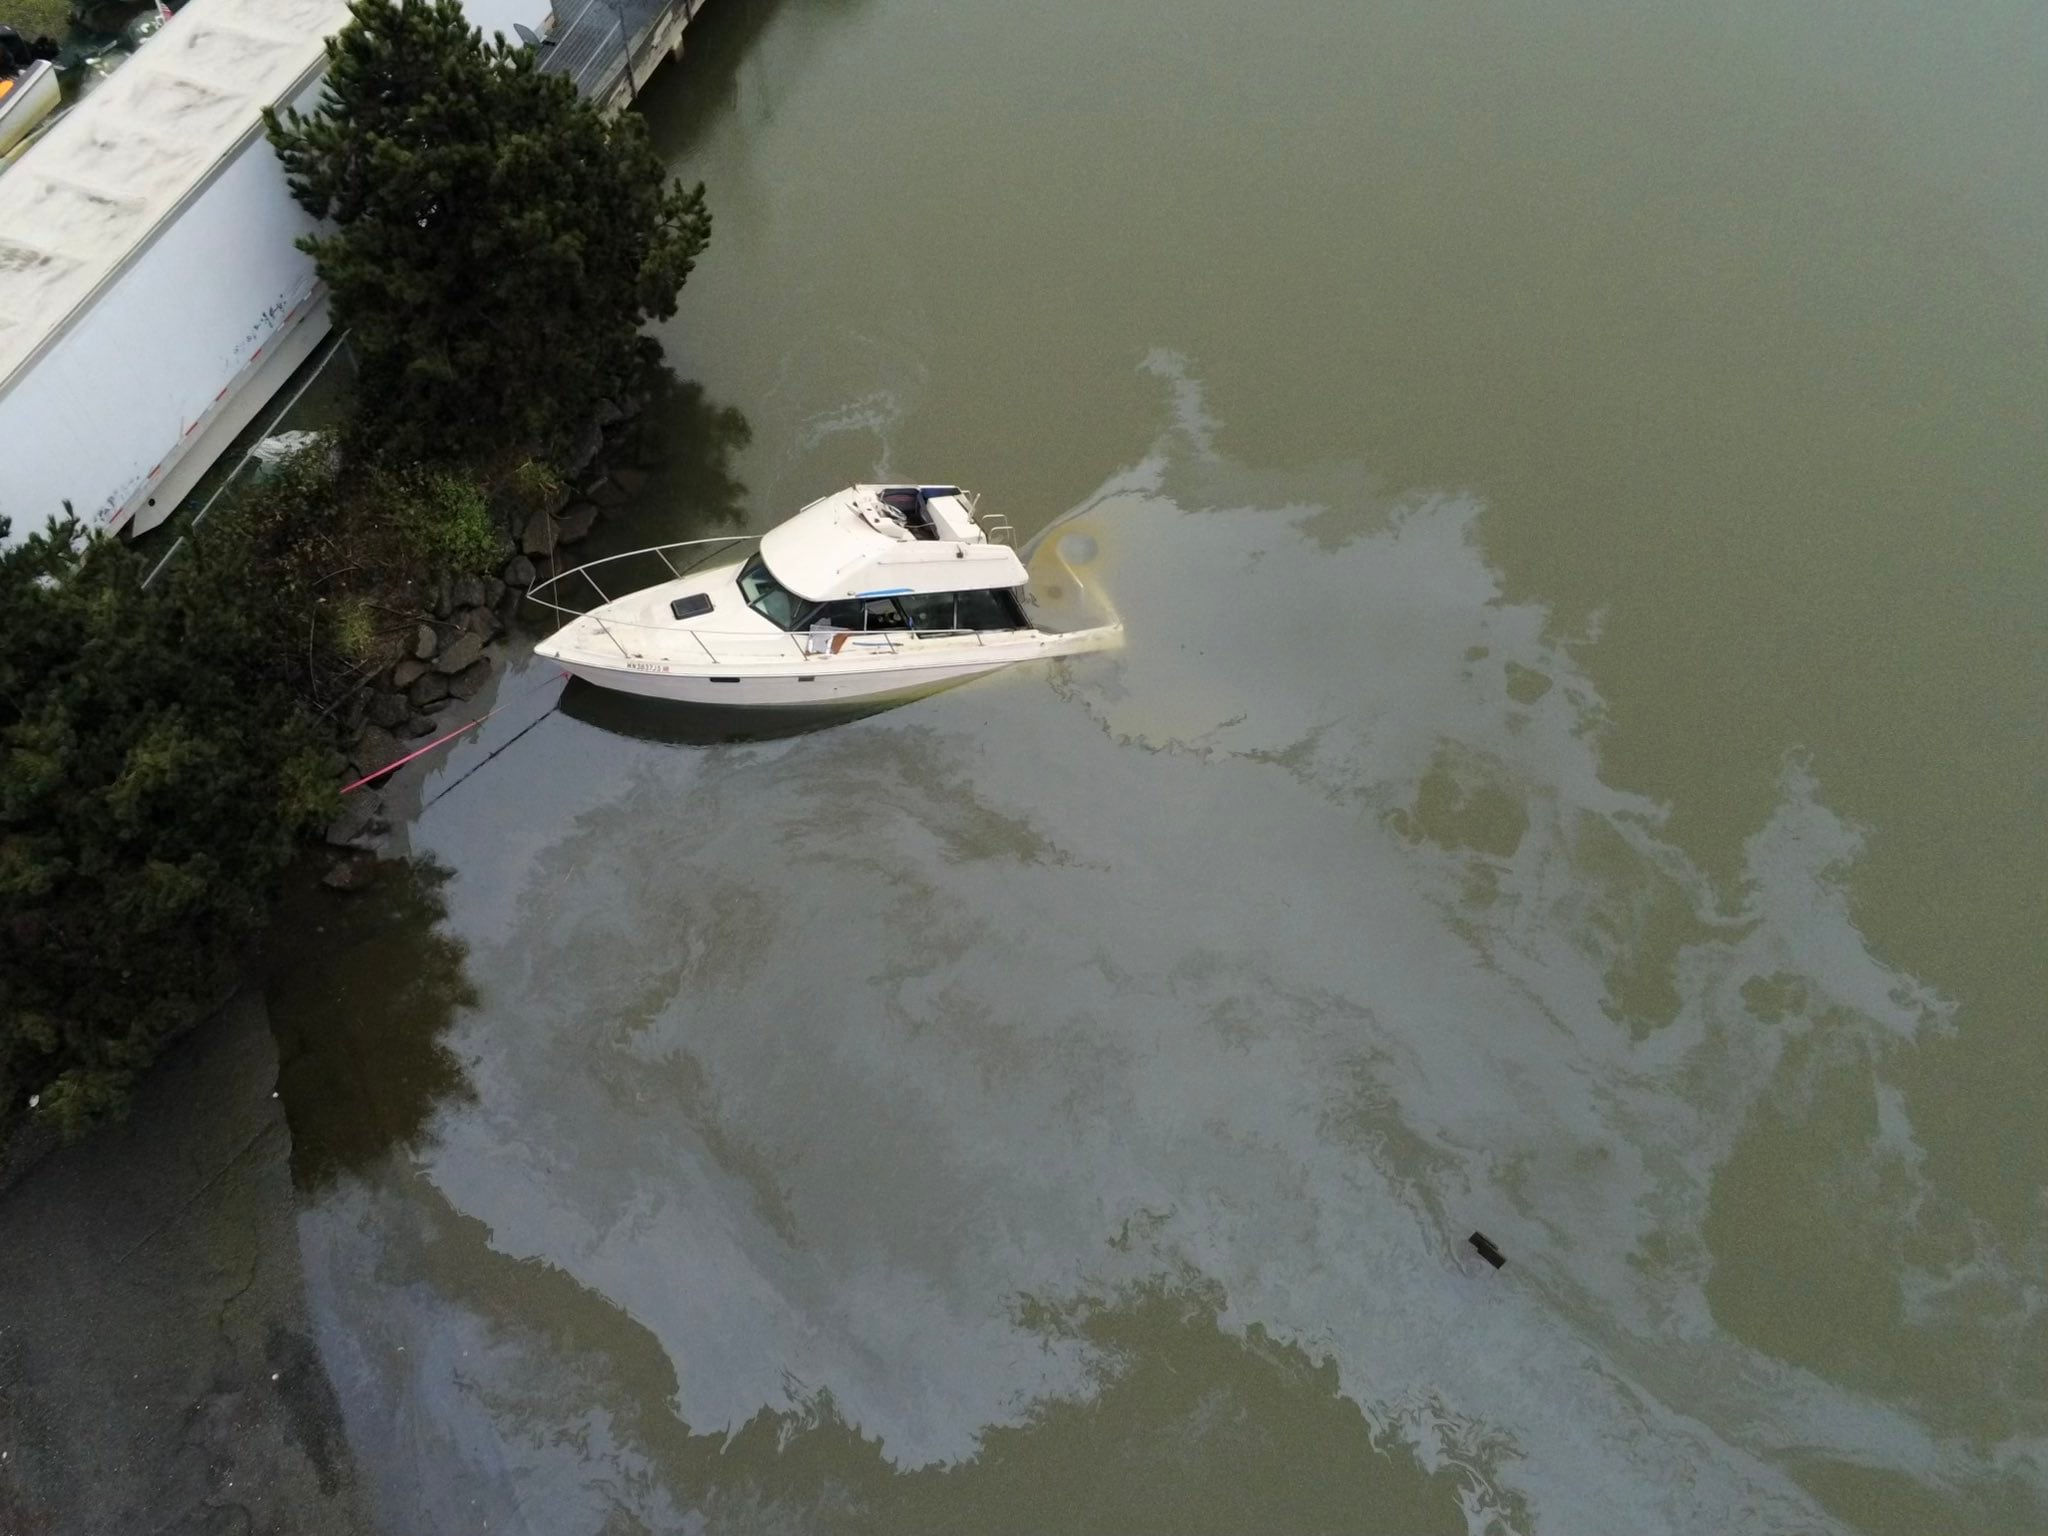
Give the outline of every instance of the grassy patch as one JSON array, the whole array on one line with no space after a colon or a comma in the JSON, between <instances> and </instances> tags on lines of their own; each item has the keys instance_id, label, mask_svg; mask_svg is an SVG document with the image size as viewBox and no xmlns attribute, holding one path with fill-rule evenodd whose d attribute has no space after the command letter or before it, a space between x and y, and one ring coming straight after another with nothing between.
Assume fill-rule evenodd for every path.
<instances>
[{"instance_id":1,"label":"grassy patch","mask_svg":"<svg viewBox=\"0 0 2048 1536\"><path fill-rule=\"evenodd\" d=\"M61 41L70 27L71 0L0 0L0 23L12 27L28 40L45 35Z\"/></svg>"}]
</instances>

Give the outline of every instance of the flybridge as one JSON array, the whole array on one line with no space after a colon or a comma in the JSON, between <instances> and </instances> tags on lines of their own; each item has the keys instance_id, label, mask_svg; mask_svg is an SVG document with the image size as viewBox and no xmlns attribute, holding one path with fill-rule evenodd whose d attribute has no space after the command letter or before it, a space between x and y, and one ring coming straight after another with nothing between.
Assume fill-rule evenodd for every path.
<instances>
[{"instance_id":1,"label":"flybridge","mask_svg":"<svg viewBox=\"0 0 2048 1536\"><path fill-rule=\"evenodd\" d=\"M761 553L778 583L811 602L1022 586L1027 578L1005 521L991 515L979 521L966 495L954 486L915 487L860 485L817 500L762 538Z\"/></svg>"}]
</instances>

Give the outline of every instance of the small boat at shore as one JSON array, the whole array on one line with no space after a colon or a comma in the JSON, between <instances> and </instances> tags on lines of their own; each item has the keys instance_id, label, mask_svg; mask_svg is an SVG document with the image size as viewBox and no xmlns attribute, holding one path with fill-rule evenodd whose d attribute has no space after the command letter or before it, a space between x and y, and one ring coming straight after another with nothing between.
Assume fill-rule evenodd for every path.
<instances>
[{"instance_id":1,"label":"small boat at shore","mask_svg":"<svg viewBox=\"0 0 2048 1536\"><path fill-rule=\"evenodd\" d=\"M557 596L589 586L600 604L571 618L535 650L588 683L637 695L710 705L790 707L913 696L1024 662L1096 651L1121 641L1122 626L1075 570L1071 552L1087 540L1043 539L1028 571L1005 520L978 515L974 499L956 486L858 485L818 500L761 537L685 541L594 561L535 585L529 596L558 612L569 613ZM648 557L660 560L671 578L613 600L597 578L617 563Z\"/></svg>"},{"instance_id":2,"label":"small boat at shore","mask_svg":"<svg viewBox=\"0 0 2048 1536\"><path fill-rule=\"evenodd\" d=\"M59 103L61 91L56 65L46 59L33 59L0 79L0 158L5 156L28 137Z\"/></svg>"}]
</instances>

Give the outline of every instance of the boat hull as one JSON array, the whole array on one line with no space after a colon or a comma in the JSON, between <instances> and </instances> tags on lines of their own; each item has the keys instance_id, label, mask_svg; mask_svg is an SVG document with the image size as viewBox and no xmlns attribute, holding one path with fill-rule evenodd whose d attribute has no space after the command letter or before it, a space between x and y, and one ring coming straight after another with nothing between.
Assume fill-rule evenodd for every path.
<instances>
[{"instance_id":1,"label":"boat hull","mask_svg":"<svg viewBox=\"0 0 2048 1536\"><path fill-rule=\"evenodd\" d=\"M60 82L54 65L46 60L37 60L16 77L4 95L0 95L0 156L6 156L24 141L35 127L58 105L61 94Z\"/></svg>"},{"instance_id":2,"label":"boat hull","mask_svg":"<svg viewBox=\"0 0 2048 1536\"><path fill-rule=\"evenodd\" d=\"M926 665L892 667L885 670L833 671L831 660L821 657L817 671L805 673L756 674L691 672L662 661L607 666L581 654L550 654L544 647L537 653L557 662L572 675L593 685L642 697L713 706L802 708L806 706L915 698L1034 658L1024 656L960 658Z\"/></svg>"}]
</instances>

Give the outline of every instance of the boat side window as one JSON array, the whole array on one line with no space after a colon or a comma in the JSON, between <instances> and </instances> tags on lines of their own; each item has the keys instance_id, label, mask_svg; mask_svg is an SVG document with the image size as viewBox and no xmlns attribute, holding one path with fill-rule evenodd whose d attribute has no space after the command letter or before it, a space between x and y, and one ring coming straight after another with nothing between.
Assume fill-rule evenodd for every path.
<instances>
[{"instance_id":1,"label":"boat side window","mask_svg":"<svg viewBox=\"0 0 2048 1536\"><path fill-rule=\"evenodd\" d=\"M815 606L785 588L773 578L761 556L756 553L743 567L738 577L738 584L747 605L782 629L788 630L801 627Z\"/></svg>"},{"instance_id":2,"label":"boat side window","mask_svg":"<svg viewBox=\"0 0 2048 1536\"><path fill-rule=\"evenodd\" d=\"M1014 594L1007 589L982 589L957 593L957 626L964 629L983 630L1006 630L1026 627L1022 611Z\"/></svg>"},{"instance_id":3,"label":"boat side window","mask_svg":"<svg viewBox=\"0 0 2048 1536\"><path fill-rule=\"evenodd\" d=\"M906 617L893 597L841 600L820 605L809 611L807 622L811 628L856 631L899 630L907 627Z\"/></svg>"},{"instance_id":4,"label":"boat side window","mask_svg":"<svg viewBox=\"0 0 2048 1536\"><path fill-rule=\"evenodd\" d=\"M860 630L864 627L863 616L863 604L857 600L846 600L824 604L815 609L809 617L809 627L813 629Z\"/></svg>"},{"instance_id":5,"label":"boat side window","mask_svg":"<svg viewBox=\"0 0 2048 1536\"><path fill-rule=\"evenodd\" d=\"M908 595L897 599L914 629L922 631L943 631L955 629L955 594L949 593Z\"/></svg>"}]
</instances>

